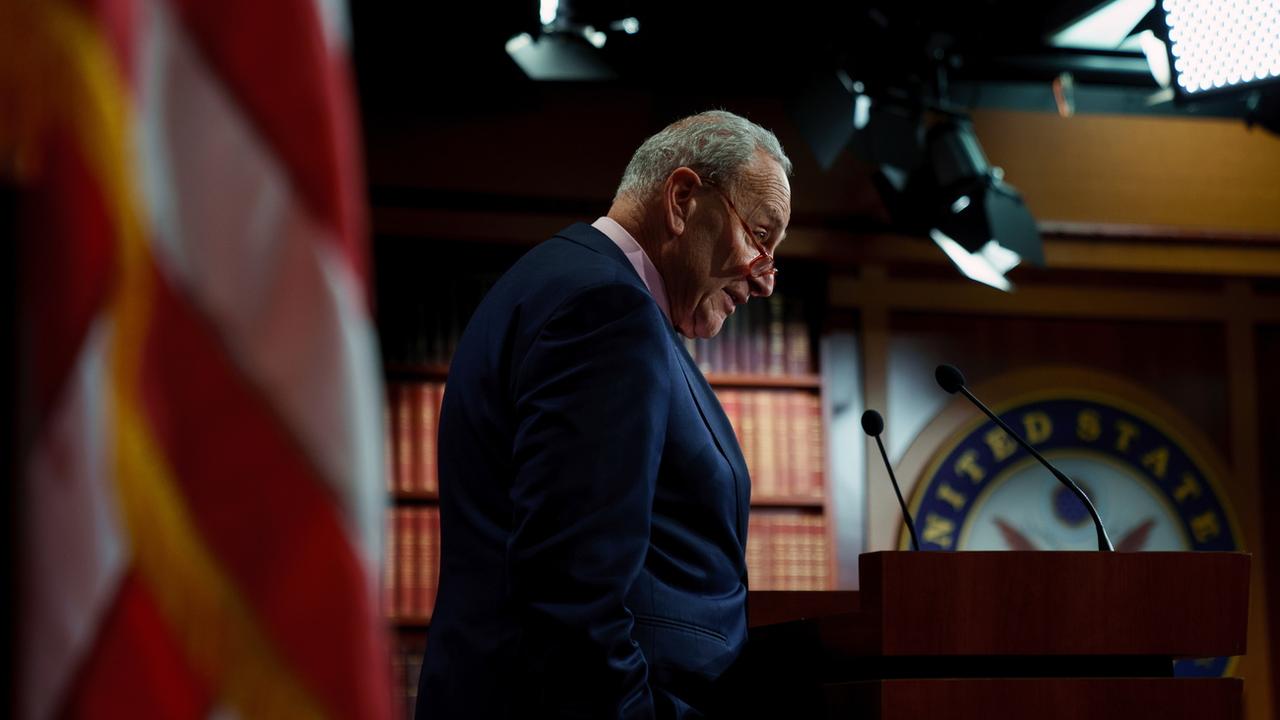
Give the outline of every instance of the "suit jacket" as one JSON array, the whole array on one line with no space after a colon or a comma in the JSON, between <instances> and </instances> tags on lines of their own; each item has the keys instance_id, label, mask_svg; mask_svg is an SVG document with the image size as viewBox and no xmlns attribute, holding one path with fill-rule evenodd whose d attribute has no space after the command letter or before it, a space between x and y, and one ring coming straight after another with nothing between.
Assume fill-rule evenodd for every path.
<instances>
[{"instance_id":1,"label":"suit jacket","mask_svg":"<svg viewBox=\"0 0 1280 720\"><path fill-rule=\"evenodd\" d=\"M442 549L440 582L419 687L417 717L697 717L714 701L712 685L738 655L746 639L746 540L750 487L745 461L721 406L672 327L621 250L603 234L586 224L575 224L528 252L493 287L470 320L453 359L438 428Z\"/></svg>"}]
</instances>

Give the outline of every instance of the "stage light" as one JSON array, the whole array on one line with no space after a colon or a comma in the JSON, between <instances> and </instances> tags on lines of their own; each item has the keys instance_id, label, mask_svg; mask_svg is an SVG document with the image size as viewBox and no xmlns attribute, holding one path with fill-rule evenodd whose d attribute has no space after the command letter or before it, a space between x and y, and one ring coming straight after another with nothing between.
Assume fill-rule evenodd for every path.
<instances>
[{"instance_id":1,"label":"stage light","mask_svg":"<svg viewBox=\"0 0 1280 720\"><path fill-rule=\"evenodd\" d=\"M797 127L808 142L823 170L829 169L847 147L861 160L872 166L889 166L909 171L919 164L923 146L923 124L919 110L893 104L871 94L862 82L852 79L842 70L824 70L813 74L805 81L797 84L797 89L788 101L788 109Z\"/></svg>"},{"instance_id":2,"label":"stage light","mask_svg":"<svg viewBox=\"0 0 1280 720\"><path fill-rule=\"evenodd\" d=\"M1003 180L1003 171L989 164L968 121L953 118L930 128L926 142L926 161L907 182L904 210L946 254L965 276L1008 292L1013 286L1003 275L1022 262L1044 265L1042 242L1035 222L1017 190Z\"/></svg>"},{"instance_id":3,"label":"stage light","mask_svg":"<svg viewBox=\"0 0 1280 720\"><path fill-rule=\"evenodd\" d=\"M1155 5L1155 0L1112 0L1097 7L1084 16L1049 37L1049 44L1058 47L1099 50L1114 50L1120 47L1132 33L1134 28Z\"/></svg>"},{"instance_id":4,"label":"stage light","mask_svg":"<svg viewBox=\"0 0 1280 720\"><path fill-rule=\"evenodd\" d=\"M981 253L971 253L953 239L936 229L929 232L930 237L966 277L1006 292L1012 291L1013 285L1003 274L1013 267L1012 265L1001 269L993 262Z\"/></svg>"},{"instance_id":5,"label":"stage light","mask_svg":"<svg viewBox=\"0 0 1280 720\"><path fill-rule=\"evenodd\" d=\"M559 31L545 32L536 39L527 33L521 33L508 40L506 44L507 53L530 79L541 81L597 81L614 79L617 75L599 56L596 51L603 43L603 33L586 28L589 32L578 31L568 32Z\"/></svg>"},{"instance_id":6,"label":"stage light","mask_svg":"<svg viewBox=\"0 0 1280 720\"><path fill-rule=\"evenodd\" d=\"M581 25L575 22L568 0L540 0L539 7L540 34L536 37L528 33L519 33L506 42L506 52L530 79L541 81L596 81L616 79L616 73L604 61L596 51L604 47L608 39L607 33L589 25ZM639 22L633 16L608 25L610 29L633 35L639 31Z\"/></svg>"},{"instance_id":7,"label":"stage light","mask_svg":"<svg viewBox=\"0 0 1280 720\"><path fill-rule=\"evenodd\" d=\"M1273 82L1280 78L1280 0L1162 0L1168 30L1169 48L1175 80L1180 92L1189 96Z\"/></svg>"},{"instance_id":8,"label":"stage light","mask_svg":"<svg viewBox=\"0 0 1280 720\"><path fill-rule=\"evenodd\" d=\"M1153 77L1161 88L1168 88L1172 81L1172 71L1169 61L1167 46L1150 30L1143 30L1137 36L1143 53L1146 58Z\"/></svg>"}]
</instances>

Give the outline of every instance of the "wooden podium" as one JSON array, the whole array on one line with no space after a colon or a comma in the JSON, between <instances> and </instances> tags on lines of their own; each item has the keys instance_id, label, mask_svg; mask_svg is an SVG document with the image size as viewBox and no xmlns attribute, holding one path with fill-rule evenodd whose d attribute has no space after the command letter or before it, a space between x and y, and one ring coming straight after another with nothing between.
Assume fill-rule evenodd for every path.
<instances>
[{"instance_id":1,"label":"wooden podium","mask_svg":"<svg viewBox=\"0 0 1280 720\"><path fill-rule=\"evenodd\" d=\"M753 714L787 717L808 717L955 720L1093 718L1157 718L1234 719L1242 716L1243 681L1237 678L1173 678L1174 659L1244 655L1247 623L1249 555L1237 553L1167 552L1121 553L1083 552L875 552L860 556L860 593L753 593L749 602L754 622L744 673Z\"/></svg>"}]
</instances>

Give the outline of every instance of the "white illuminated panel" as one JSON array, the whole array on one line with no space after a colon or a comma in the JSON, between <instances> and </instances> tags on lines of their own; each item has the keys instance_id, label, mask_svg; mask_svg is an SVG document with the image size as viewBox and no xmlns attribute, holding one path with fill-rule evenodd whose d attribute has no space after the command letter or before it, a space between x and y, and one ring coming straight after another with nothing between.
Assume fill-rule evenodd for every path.
<instances>
[{"instance_id":1,"label":"white illuminated panel","mask_svg":"<svg viewBox=\"0 0 1280 720\"><path fill-rule=\"evenodd\" d=\"M1271 79L1280 78L1280 0L1163 0L1177 84L1187 93L1198 93Z\"/></svg>"},{"instance_id":2,"label":"white illuminated panel","mask_svg":"<svg viewBox=\"0 0 1280 720\"><path fill-rule=\"evenodd\" d=\"M930 231L930 236L962 273L968 278L1007 292L1013 291L1013 284L1003 276L1003 271L994 266L991 259L983 253L970 253L956 241L935 228ZM1008 254L1009 251L999 248ZM1014 262L1009 268L1018 263Z\"/></svg>"}]
</instances>

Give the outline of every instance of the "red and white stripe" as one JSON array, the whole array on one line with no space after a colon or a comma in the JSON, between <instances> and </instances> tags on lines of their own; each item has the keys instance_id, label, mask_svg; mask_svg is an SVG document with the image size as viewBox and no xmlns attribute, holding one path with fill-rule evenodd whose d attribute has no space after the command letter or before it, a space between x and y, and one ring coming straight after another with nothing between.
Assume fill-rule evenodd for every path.
<instances>
[{"instance_id":1,"label":"red and white stripe","mask_svg":"<svg viewBox=\"0 0 1280 720\"><path fill-rule=\"evenodd\" d=\"M337 0L222 0L88 0L76 6L101 30L129 96L133 164L126 174L137 197L154 280L151 314L141 346L143 415L198 536L280 659L325 715L378 718L388 712L377 583L386 472L381 381L368 299L367 252L355 118L348 75L346 9ZM115 341L108 300L114 273L107 193L77 171L75 142L59 135L51 158L69 147L65 164L47 163L51 203L32 214L77 216L32 241L30 272L67 275L29 292L53 318L50 333L33 332L29 352L36 439L25 461L20 716L28 718L144 710L152 717L245 715L192 656L157 596L165 594L136 572L136 545L120 508L109 417L108 346Z\"/></svg>"}]
</instances>

